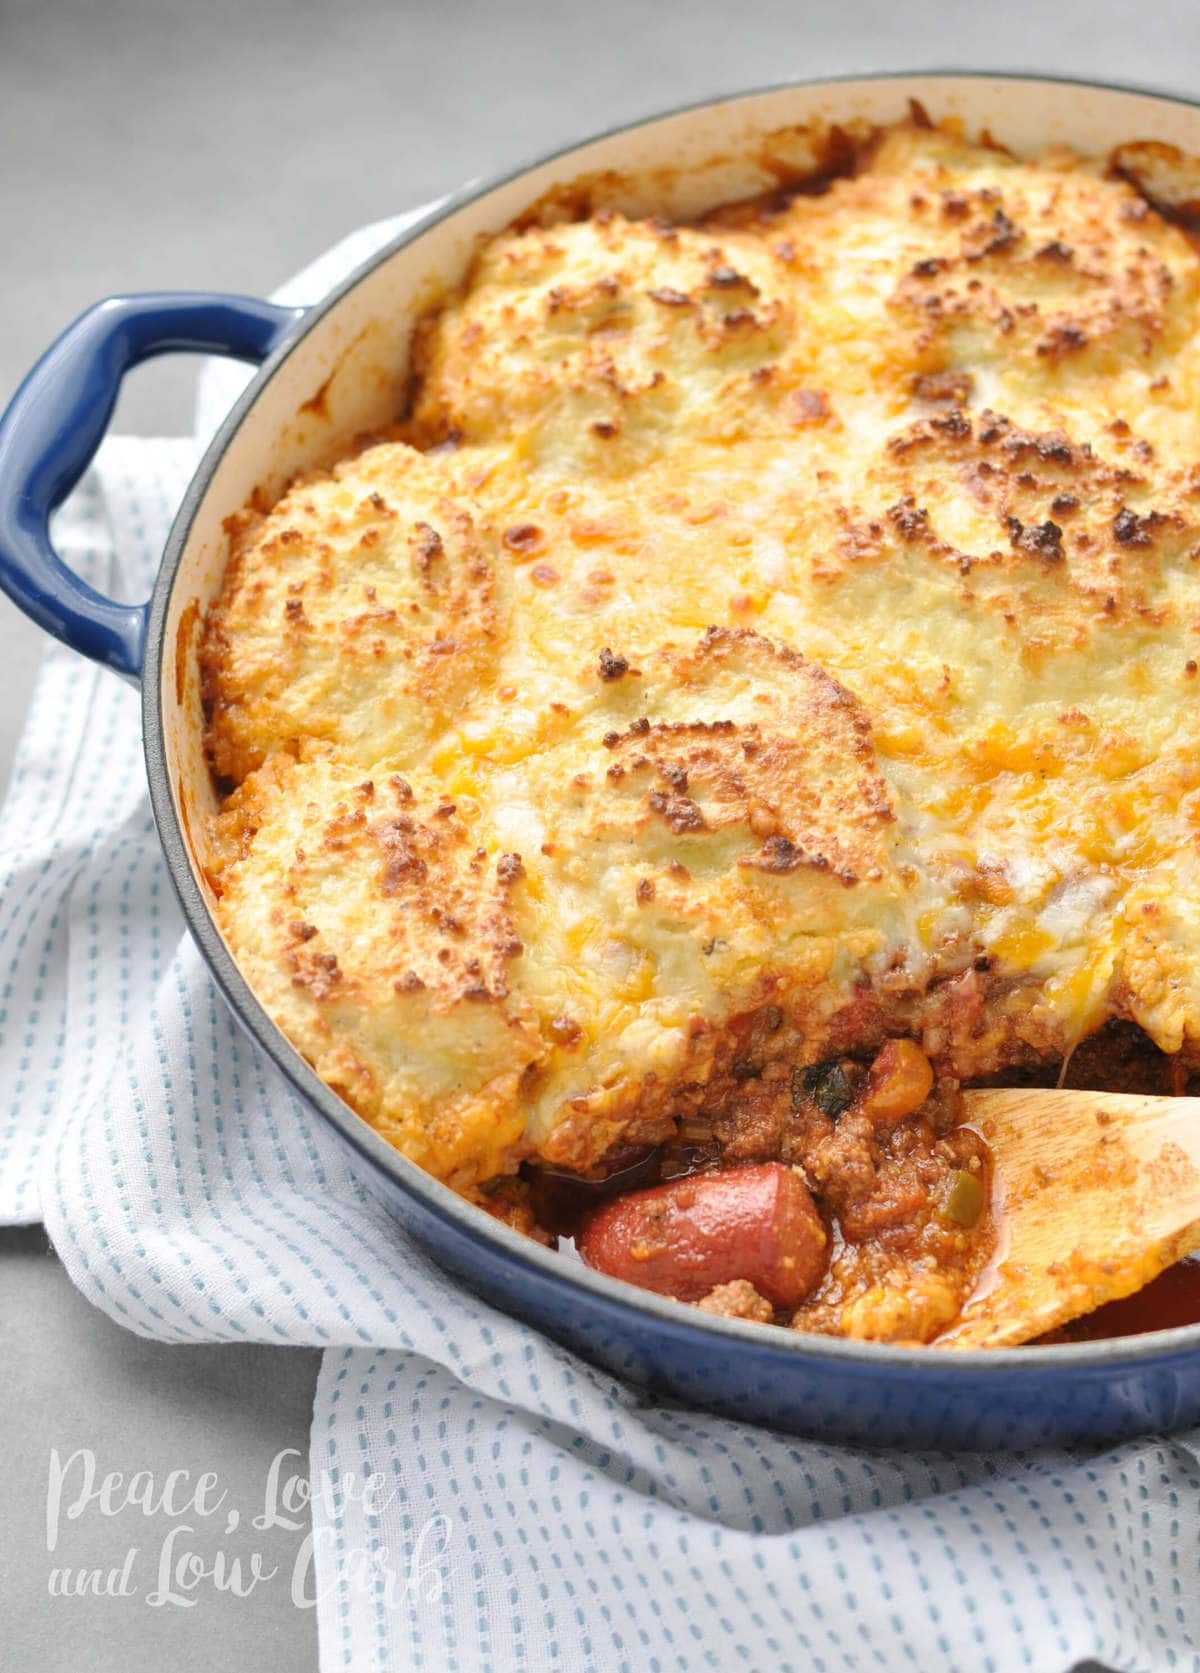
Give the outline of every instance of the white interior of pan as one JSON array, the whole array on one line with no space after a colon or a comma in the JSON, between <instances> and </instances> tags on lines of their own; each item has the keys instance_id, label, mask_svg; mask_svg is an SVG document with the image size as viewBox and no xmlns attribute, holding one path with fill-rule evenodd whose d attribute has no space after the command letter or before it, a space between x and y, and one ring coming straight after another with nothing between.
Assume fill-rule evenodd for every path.
<instances>
[{"instance_id":1,"label":"white interior of pan","mask_svg":"<svg viewBox=\"0 0 1200 1673\"><path fill-rule=\"evenodd\" d=\"M228 553L223 521L257 493L274 499L294 471L328 461L351 446L356 436L395 420L405 398L409 338L415 319L459 280L480 237L505 227L546 194L586 177L603 176L597 192L623 211L688 219L719 203L776 187L780 178L763 159L772 157L801 168L813 134L833 123L887 123L902 119L915 98L935 120L957 116L972 134L984 131L1019 154L1057 143L1099 155L1126 141L1152 141L1200 154L1200 109L1149 96L1085 86L1019 79L926 76L816 84L750 95L649 122L579 147L527 172L466 205L375 268L308 334L257 397L220 459L196 511L169 601L161 675L165 751L176 808L194 854L213 795L201 747L202 720L195 662L195 624L218 586Z\"/></svg>"}]
</instances>

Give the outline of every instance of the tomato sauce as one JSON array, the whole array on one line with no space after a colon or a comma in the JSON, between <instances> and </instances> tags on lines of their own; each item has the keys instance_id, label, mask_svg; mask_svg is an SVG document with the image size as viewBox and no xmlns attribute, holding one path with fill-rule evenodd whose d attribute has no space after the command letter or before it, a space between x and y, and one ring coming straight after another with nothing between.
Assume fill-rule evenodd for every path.
<instances>
[{"instance_id":1,"label":"tomato sauce","mask_svg":"<svg viewBox=\"0 0 1200 1673\"><path fill-rule=\"evenodd\" d=\"M1200 1322L1200 1256L1192 1256L1165 1271L1147 1286L1129 1297L1109 1303L1056 1332L1045 1340L1052 1343L1092 1341L1115 1337L1136 1335Z\"/></svg>"}]
</instances>

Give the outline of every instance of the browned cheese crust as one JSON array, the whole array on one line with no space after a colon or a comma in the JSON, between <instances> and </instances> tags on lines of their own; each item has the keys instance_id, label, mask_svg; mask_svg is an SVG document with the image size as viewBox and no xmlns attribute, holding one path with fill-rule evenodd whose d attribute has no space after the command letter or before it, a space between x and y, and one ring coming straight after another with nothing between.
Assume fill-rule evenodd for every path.
<instances>
[{"instance_id":1,"label":"browned cheese crust","mask_svg":"<svg viewBox=\"0 0 1200 1673\"><path fill-rule=\"evenodd\" d=\"M699 1123L717 1155L794 1153L807 1168L822 1136L779 1092L792 1068L911 1035L950 1080L1060 1059L1116 1017L1190 1064L1200 1041L1200 262L1189 238L1103 163L1054 152L1026 160L915 122L881 135L829 189L753 201L686 227L604 213L509 231L483 244L461 289L418 327L412 402L397 437L294 484L274 509L235 520L225 584L206 622L202 652L212 766L229 800L214 829L218 916L233 953L272 1015L329 1084L408 1156L517 1224L531 1224L516 1172L525 1161L587 1173ZM872 1155L880 1179L954 1170L943 1109ZM884 1329L892 1281L878 1263L826 1296L819 1328ZM709 1298L710 1309L754 1318L762 1306L742 1290ZM779 1119L772 1144L741 1143L771 1108Z\"/></svg>"}]
</instances>

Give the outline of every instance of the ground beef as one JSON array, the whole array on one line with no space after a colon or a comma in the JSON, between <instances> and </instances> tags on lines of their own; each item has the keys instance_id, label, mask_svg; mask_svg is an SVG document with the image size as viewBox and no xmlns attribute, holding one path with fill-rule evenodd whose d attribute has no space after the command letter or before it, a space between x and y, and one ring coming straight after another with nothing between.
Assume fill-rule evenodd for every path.
<instances>
[{"instance_id":1,"label":"ground beef","mask_svg":"<svg viewBox=\"0 0 1200 1673\"><path fill-rule=\"evenodd\" d=\"M899 1121L871 1116L871 1065L849 1056L806 1068L776 1061L761 1064L746 1056L710 1085L659 1158L662 1179L773 1159L800 1166L831 1233L831 1260L824 1280L791 1317L796 1329L925 1341L951 1321L973 1288L992 1250L994 1229L986 1205L973 1225L963 1226L946 1212L957 1174L973 1172L987 1190L987 1148L974 1132L958 1126L961 1113L958 1083L943 1077L917 1109Z\"/></svg>"},{"instance_id":2,"label":"ground beef","mask_svg":"<svg viewBox=\"0 0 1200 1673\"><path fill-rule=\"evenodd\" d=\"M770 1302L764 1297L747 1280L735 1280L716 1287L696 1304L699 1309L723 1317L743 1319L761 1323L774 1323L775 1313Z\"/></svg>"}]
</instances>

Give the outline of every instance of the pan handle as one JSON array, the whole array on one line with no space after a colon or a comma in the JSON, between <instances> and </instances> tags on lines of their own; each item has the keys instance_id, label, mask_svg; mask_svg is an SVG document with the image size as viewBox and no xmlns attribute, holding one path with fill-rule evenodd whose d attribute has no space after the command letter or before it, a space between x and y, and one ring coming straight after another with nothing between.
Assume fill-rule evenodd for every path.
<instances>
[{"instance_id":1,"label":"pan handle","mask_svg":"<svg viewBox=\"0 0 1200 1673\"><path fill-rule=\"evenodd\" d=\"M255 363L269 356L300 319L303 311L243 296L185 292L143 294L110 298L90 308L55 342L24 380L0 422L0 587L23 612L70 647L135 681L140 679L148 604L124 605L104 597L73 573L55 552L49 537L49 517L78 483L103 440L125 372L149 358L172 351L216 353Z\"/></svg>"}]
</instances>

